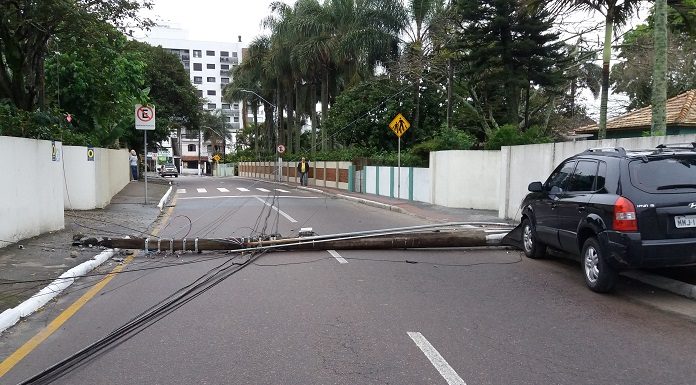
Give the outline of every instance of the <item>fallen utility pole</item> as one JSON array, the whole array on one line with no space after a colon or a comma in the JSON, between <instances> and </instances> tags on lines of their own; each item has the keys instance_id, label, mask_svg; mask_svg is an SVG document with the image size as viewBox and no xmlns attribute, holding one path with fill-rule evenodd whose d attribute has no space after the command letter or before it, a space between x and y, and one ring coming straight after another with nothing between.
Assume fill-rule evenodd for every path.
<instances>
[{"instance_id":1,"label":"fallen utility pole","mask_svg":"<svg viewBox=\"0 0 696 385\"><path fill-rule=\"evenodd\" d=\"M472 227L452 229L422 231L422 229L407 230L403 228L340 234L289 238L273 237L265 239L251 238L206 239L194 238L173 239L159 238L105 238L87 240L92 244L110 248L133 249L142 249L150 251L190 251L199 252L203 251L271 249L282 250L323 250L388 249L432 248L455 247L478 247L499 245L501 240L511 229L506 226L491 227Z\"/></svg>"}]
</instances>

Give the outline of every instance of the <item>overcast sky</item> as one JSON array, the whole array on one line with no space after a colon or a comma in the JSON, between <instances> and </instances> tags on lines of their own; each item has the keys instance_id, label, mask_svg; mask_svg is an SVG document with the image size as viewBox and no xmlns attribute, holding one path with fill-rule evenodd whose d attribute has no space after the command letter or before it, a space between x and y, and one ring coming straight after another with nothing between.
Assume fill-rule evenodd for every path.
<instances>
[{"instance_id":1,"label":"overcast sky","mask_svg":"<svg viewBox=\"0 0 696 385\"><path fill-rule=\"evenodd\" d=\"M270 4L275 0L154 0L153 11L144 13L158 23L188 30L190 40L219 41L228 41L233 42L237 41L237 36L241 35L244 42L249 43L253 38L262 33L261 21L270 14ZM280 0L289 4L294 4L296 0Z\"/></svg>"}]
</instances>

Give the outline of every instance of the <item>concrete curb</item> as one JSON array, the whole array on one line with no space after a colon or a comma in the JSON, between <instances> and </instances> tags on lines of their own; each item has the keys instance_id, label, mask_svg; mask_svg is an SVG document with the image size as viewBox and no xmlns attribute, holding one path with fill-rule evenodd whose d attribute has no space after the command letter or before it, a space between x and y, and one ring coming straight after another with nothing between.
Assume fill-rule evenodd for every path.
<instances>
[{"instance_id":1,"label":"concrete curb","mask_svg":"<svg viewBox=\"0 0 696 385\"><path fill-rule=\"evenodd\" d=\"M337 194L331 193L318 189L307 187L302 186L298 186L297 188L303 190L319 193L325 195L344 199L358 203L363 204L374 207L396 212L403 213L407 213L403 209L397 206L362 198L341 194Z\"/></svg>"},{"instance_id":2,"label":"concrete curb","mask_svg":"<svg viewBox=\"0 0 696 385\"><path fill-rule=\"evenodd\" d=\"M17 323L22 318L28 316L42 307L68 287L78 278L85 275L103 263L114 255L116 251L112 249L108 249L97 255L90 260L74 267L65 272L43 289L17 306L0 313L0 333Z\"/></svg>"},{"instance_id":3,"label":"concrete curb","mask_svg":"<svg viewBox=\"0 0 696 385\"><path fill-rule=\"evenodd\" d=\"M173 189L173 187L170 181L170 186L168 190L163 196L160 200L157 206L160 210L161 212L163 209L163 207L165 203L169 197Z\"/></svg>"},{"instance_id":4,"label":"concrete curb","mask_svg":"<svg viewBox=\"0 0 696 385\"><path fill-rule=\"evenodd\" d=\"M696 285L693 285L668 278L639 271L627 271L620 274L629 278L649 285L672 293L677 294L690 299L696 299Z\"/></svg>"}]
</instances>

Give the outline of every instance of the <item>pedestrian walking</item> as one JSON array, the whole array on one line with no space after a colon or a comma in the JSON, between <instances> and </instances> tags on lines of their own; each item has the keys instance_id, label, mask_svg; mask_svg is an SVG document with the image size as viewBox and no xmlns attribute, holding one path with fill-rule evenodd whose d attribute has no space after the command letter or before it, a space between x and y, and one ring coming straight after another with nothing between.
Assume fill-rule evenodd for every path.
<instances>
[{"instance_id":1,"label":"pedestrian walking","mask_svg":"<svg viewBox=\"0 0 696 385\"><path fill-rule=\"evenodd\" d=\"M131 173L131 181L135 181L138 180L138 157L134 149L133 151L133 148L130 152L129 161Z\"/></svg>"},{"instance_id":2,"label":"pedestrian walking","mask_svg":"<svg viewBox=\"0 0 696 385\"><path fill-rule=\"evenodd\" d=\"M305 160L305 157L302 157L300 162L299 163L298 162L297 169L300 174L300 183L303 187L308 185L308 174L310 166L309 162Z\"/></svg>"}]
</instances>

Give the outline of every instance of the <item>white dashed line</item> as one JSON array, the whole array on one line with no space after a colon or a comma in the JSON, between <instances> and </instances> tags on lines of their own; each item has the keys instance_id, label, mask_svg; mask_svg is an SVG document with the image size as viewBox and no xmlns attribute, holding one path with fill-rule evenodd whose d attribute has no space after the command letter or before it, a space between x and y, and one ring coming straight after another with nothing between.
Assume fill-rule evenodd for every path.
<instances>
[{"instance_id":1,"label":"white dashed line","mask_svg":"<svg viewBox=\"0 0 696 385\"><path fill-rule=\"evenodd\" d=\"M286 213L273 205L267 202L263 199L259 197L254 197L263 203L279 213L279 214L283 216L291 222L293 223L297 223L297 221Z\"/></svg>"},{"instance_id":2,"label":"white dashed line","mask_svg":"<svg viewBox=\"0 0 696 385\"><path fill-rule=\"evenodd\" d=\"M284 193L289 193L289 191L277 188L274 190Z\"/></svg>"},{"instance_id":3,"label":"white dashed line","mask_svg":"<svg viewBox=\"0 0 696 385\"><path fill-rule=\"evenodd\" d=\"M454 370L440 354L420 332L406 332L409 336L425 355L446 381L450 385L467 385L464 381Z\"/></svg>"},{"instance_id":4,"label":"white dashed line","mask_svg":"<svg viewBox=\"0 0 696 385\"><path fill-rule=\"evenodd\" d=\"M229 190L225 188L217 188L218 191L223 192L229 192Z\"/></svg>"},{"instance_id":5,"label":"white dashed line","mask_svg":"<svg viewBox=\"0 0 696 385\"><path fill-rule=\"evenodd\" d=\"M243 192L247 192L250 190L246 188L242 188L240 187L236 189Z\"/></svg>"},{"instance_id":6,"label":"white dashed line","mask_svg":"<svg viewBox=\"0 0 696 385\"><path fill-rule=\"evenodd\" d=\"M255 188L258 190L262 192L270 192L270 190L263 188Z\"/></svg>"},{"instance_id":7,"label":"white dashed line","mask_svg":"<svg viewBox=\"0 0 696 385\"><path fill-rule=\"evenodd\" d=\"M197 188L197 192L200 193L205 193L208 191L204 188Z\"/></svg>"},{"instance_id":8,"label":"white dashed line","mask_svg":"<svg viewBox=\"0 0 696 385\"><path fill-rule=\"evenodd\" d=\"M186 193L186 189L177 189L177 194L184 194Z\"/></svg>"},{"instance_id":9,"label":"white dashed line","mask_svg":"<svg viewBox=\"0 0 696 385\"><path fill-rule=\"evenodd\" d=\"M344 264L348 263L348 261L346 260L338 253L334 250L328 250L328 251L339 263Z\"/></svg>"}]
</instances>

